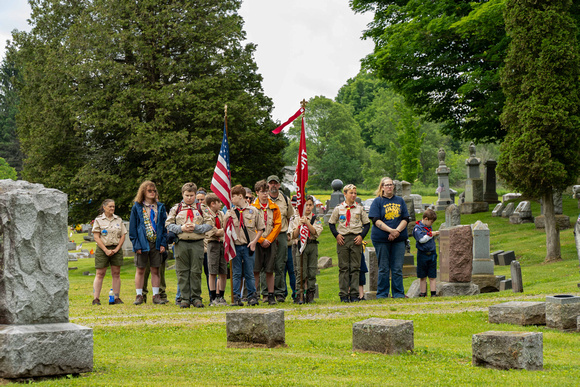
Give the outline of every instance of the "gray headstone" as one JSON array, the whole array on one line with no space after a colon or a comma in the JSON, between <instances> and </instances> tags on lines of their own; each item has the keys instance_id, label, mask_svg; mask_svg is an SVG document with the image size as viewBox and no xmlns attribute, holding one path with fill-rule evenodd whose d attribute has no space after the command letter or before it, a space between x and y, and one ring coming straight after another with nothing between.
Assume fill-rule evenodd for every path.
<instances>
[{"instance_id":1,"label":"gray headstone","mask_svg":"<svg viewBox=\"0 0 580 387\"><path fill-rule=\"evenodd\" d=\"M510 215L514 212L515 206L513 202L511 202L507 204L503 211L501 216L504 218L509 218Z\"/></svg>"},{"instance_id":2,"label":"gray headstone","mask_svg":"<svg viewBox=\"0 0 580 387\"><path fill-rule=\"evenodd\" d=\"M375 352L385 354L394 355L413 351L414 347L414 336L413 321L409 320L383 319L381 318L370 318L353 324L353 334L352 345L353 351Z\"/></svg>"},{"instance_id":3,"label":"gray headstone","mask_svg":"<svg viewBox=\"0 0 580 387\"><path fill-rule=\"evenodd\" d=\"M465 160L465 164L467 167L467 179L480 179L480 168L481 160L476 157L475 145L472 141L469 146L470 156L469 158Z\"/></svg>"},{"instance_id":4,"label":"gray headstone","mask_svg":"<svg viewBox=\"0 0 580 387\"><path fill-rule=\"evenodd\" d=\"M483 202L483 179L467 179L465 187L465 202Z\"/></svg>"},{"instance_id":5,"label":"gray headstone","mask_svg":"<svg viewBox=\"0 0 580 387\"><path fill-rule=\"evenodd\" d=\"M472 340L472 364L476 366L499 369L512 369L543 370L543 334L538 332L517 332L489 331L482 333L473 335Z\"/></svg>"},{"instance_id":6,"label":"gray headstone","mask_svg":"<svg viewBox=\"0 0 580 387\"><path fill-rule=\"evenodd\" d=\"M440 148L438 153L439 163L439 167L435 170L438 177L438 187L436 191L438 195L438 199L435 205L435 211L445 210L452 202L450 195L449 178L450 170L445 164L445 152L443 148Z\"/></svg>"},{"instance_id":7,"label":"gray headstone","mask_svg":"<svg viewBox=\"0 0 580 387\"><path fill-rule=\"evenodd\" d=\"M369 292L376 292L378 284L378 262L375 249L374 247L367 247L365 250L365 255L368 271L369 269L369 280L367 283L369 287Z\"/></svg>"},{"instance_id":8,"label":"gray headstone","mask_svg":"<svg viewBox=\"0 0 580 387\"><path fill-rule=\"evenodd\" d=\"M502 215L502 213L505 207L505 203L501 202L497 204L492 212L492 217L501 217Z\"/></svg>"},{"instance_id":9,"label":"gray headstone","mask_svg":"<svg viewBox=\"0 0 580 387\"><path fill-rule=\"evenodd\" d=\"M54 189L48 189L39 184L33 184L23 181L0 180L0 232L3 242L0 246L0 350L0 378L23 378L75 373L92 371L93 361L92 340L92 330L69 323L67 228L68 207L66 194Z\"/></svg>"},{"instance_id":10,"label":"gray headstone","mask_svg":"<svg viewBox=\"0 0 580 387\"><path fill-rule=\"evenodd\" d=\"M511 262L515 260L515 252L513 251L506 251L501 253L500 252L497 256L498 264L500 266L506 266L511 264Z\"/></svg>"},{"instance_id":11,"label":"gray headstone","mask_svg":"<svg viewBox=\"0 0 580 387\"><path fill-rule=\"evenodd\" d=\"M401 181L397 180L393 180L394 188L394 193L396 196L400 196L403 197L403 186Z\"/></svg>"},{"instance_id":12,"label":"gray headstone","mask_svg":"<svg viewBox=\"0 0 580 387\"><path fill-rule=\"evenodd\" d=\"M523 292L523 285L521 269L520 264L518 261L512 261L510 265L512 284L512 291L515 292Z\"/></svg>"},{"instance_id":13,"label":"gray headstone","mask_svg":"<svg viewBox=\"0 0 580 387\"><path fill-rule=\"evenodd\" d=\"M502 280L500 282L500 291L511 290L512 288L512 284L511 277L510 279Z\"/></svg>"},{"instance_id":14,"label":"gray headstone","mask_svg":"<svg viewBox=\"0 0 580 387\"><path fill-rule=\"evenodd\" d=\"M580 262L580 215L577 219L574 230L575 242L576 248L577 250L577 254L579 262Z\"/></svg>"},{"instance_id":15,"label":"gray headstone","mask_svg":"<svg viewBox=\"0 0 580 387\"><path fill-rule=\"evenodd\" d=\"M254 346L259 347L264 346L268 347L285 346L285 337L284 310L278 309L244 309L230 312L226 312L226 320L227 342L227 347L237 347Z\"/></svg>"},{"instance_id":16,"label":"gray headstone","mask_svg":"<svg viewBox=\"0 0 580 387\"><path fill-rule=\"evenodd\" d=\"M442 230L440 232L440 277L442 281L451 282L462 282L467 283L471 282L473 257L473 240L472 231L470 226L464 225Z\"/></svg>"},{"instance_id":17,"label":"gray headstone","mask_svg":"<svg viewBox=\"0 0 580 387\"><path fill-rule=\"evenodd\" d=\"M327 256L322 256L324 257L319 258L318 263L318 268L321 269L326 269L332 267L332 258Z\"/></svg>"},{"instance_id":18,"label":"gray headstone","mask_svg":"<svg viewBox=\"0 0 580 387\"><path fill-rule=\"evenodd\" d=\"M461 214L460 210L458 206L454 204L451 204L446 208L445 213L445 228L449 228L453 227L458 226L461 224Z\"/></svg>"},{"instance_id":19,"label":"gray headstone","mask_svg":"<svg viewBox=\"0 0 580 387\"><path fill-rule=\"evenodd\" d=\"M580 297L572 295L555 295L555 296L546 296L546 323L547 327L557 329L564 331L575 331L577 328L577 317L580 316Z\"/></svg>"},{"instance_id":20,"label":"gray headstone","mask_svg":"<svg viewBox=\"0 0 580 387\"><path fill-rule=\"evenodd\" d=\"M489 309L489 322L499 324L513 324L525 326L526 325L546 325L546 302L540 302L512 301L488 307Z\"/></svg>"},{"instance_id":21,"label":"gray headstone","mask_svg":"<svg viewBox=\"0 0 580 387\"><path fill-rule=\"evenodd\" d=\"M521 197L521 194L519 193L509 193L502 195L502 201L505 202L510 201L508 200L516 199Z\"/></svg>"},{"instance_id":22,"label":"gray headstone","mask_svg":"<svg viewBox=\"0 0 580 387\"><path fill-rule=\"evenodd\" d=\"M447 282L437 282L437 295L441 297L451 297L462 296L475 295L480 294L479 286L471 282L462 283L454 282L455 283Z\"/></svg>"},{"instance_id":23,"label":"gray headstone","mask_svg":"<svg viewBox=\"0 0 580 387\"><path fill-rule=\"evenodd\" d=\"M423 209L422 196L417 194L412 194L409 196L413 199L415 211L417 213L422 213Z\"/></svg>"},{"instance_id":24,"label":"gray headstone","mask_svg":"<svg viewBox=\"0 0 580 387\"><path fill-rule=\"evenodd\" d=\"M496 174L495 170L497 165L496 161L492 159L487 159L489 160L484 161L484 200L490 204L498 202L498 195L496 191Z\"/></svg>"},{"instance_id":25,"label":"gray headstone","mask_svg":"<svg viewBox=\"0 0 580 387\"><path fill-rule=\"evenodd\" d=\"M412 185L411 183L403 180L401 183L402 187L402 197L405 198L410 197L411 193L411 189Z\"/></svg>"},{"instance_id":26,"label":"gray headstone","mask_svg":"<svg viewBox=\"0 0 580 387\"><path fill-rule=\"evenodd\" d=\"M499 250L492 253L490 253L490 258L494 260L495 265L499 265L499 261L498 258L499 254L503 253L505 251L503 250Z\"/></svg>"}]
</instances>

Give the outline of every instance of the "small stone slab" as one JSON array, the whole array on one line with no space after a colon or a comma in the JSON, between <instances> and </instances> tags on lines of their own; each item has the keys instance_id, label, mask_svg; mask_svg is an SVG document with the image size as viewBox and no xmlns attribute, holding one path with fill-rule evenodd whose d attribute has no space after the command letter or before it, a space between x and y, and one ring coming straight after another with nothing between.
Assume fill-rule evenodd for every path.
<instances>
[{"instance_id":1,"label":"small stone slab","mask_svg":"<svg viewBox=\"0 0 580 387\"><path fill-rule=\"evenodd\" d=\"M546 296L546 323L547 327L557 329L564 331L573 331L578 329L578 316L580 316L580 297L571 295L555 295L555 296Z\"/></svg>"},{"instance_id":2,"label":"small stone slab","mask_svg":"<svg viewBox=\"0 0 580 387\"><path fill-rule=\"evenodd\" d=\"M495 208L492 211L492 217L501 217L503 211L505 207L505 205L503 202L499 202L501 203L496 204Z\"/></svg>"},{"instance_id":3,"label":"small stone slab","mask_svg":"<svg viewBox=\"0 0 580 387\"><path fill-rule=\"evenodd\" d=\"M512 261L510 265L511 278L512 282L512 291L515 292L523 292L523 282L520 263L517 261Z\"/></svg>"},{"instance_id":4,"label":"small stone slab","mask_svg":"<svg viewBox=\"0 0 580 387\"><path fill-rule=\"evenodd\" d=\"M318 269L326 269L332 267L332 258L327 256L322 256L318 261Z\"/></svg>"},{"instance_id":5,"label":"small stone slab","mask_svg":"<svg viewBox=\"0 0 580 387\"><path fill-rule=\"evenodd\" d=\"M48 324L14 325L0 325L0 378L24 378L51 375L74 374L91 372L93 367L93 331L89 328L70 323L52 323Z\"/></svg>"},{"instance_id":6,"label":"small stone slab","mask_svg":"<svg viewBox=\"0 0 580 387\"><path fill-rule=\"evenodd\" d=\"M490 259L491 257L494 261L495 265L499 265L499 263L498 258L499 254L504 253L504 250L499 250L492 253L490 253Z\"/></svg>"},{"instance_id":7,"label":"small stone slab","mask_svg":"<svg viewBox=\"0 0 580 387\"><path fill-rule=\"evenodd\" d=\"M490 331L473 335L472 340L472 364L475 366L505 370L510 369L543 370L543 334L540 332L517 332Z\"/></svg>"},{"instance_id":8,"label":"small stone slab","mask_svg":"<svg viewBox=\"0 0 580 387\"><path fill-rule=\"evenodd\" d=\"M511 290L512 288L512 283L511 278L509 279L500 281L500 291Z\"/></svg>"},{"instance_id":9,"label":"small stone slab","mask_svg":"<svg viewBox=\"0 0 580 387\"><path fill-rule=\"evenodd\" d=\"M534 302L512 301L496 305L489 306L489 322L499 324L513 324L525 326L526 325L546 325L546 302Z\"/></svg>"},{"instance_id":10,"label":"small stone slab","mask_svg":"<svg viewBox=\"0 0 580 387\"><path fill-rule=\"evenodd\" d=\"M244 309L225 313L226 315L227 347L269 347L286 346L285 339L284 309Z\"/></svg>"},{"instance_id":11,"label":"small stone slab","mask_svg":"<svg viewBox=\"0 0 580 387\"><path fill-rule=\"evenodd\" d=\"M353 324L353 351L367 352L374 352L393 355L407 352L408 351L413 351L414 347L414 334L413 321L409 320L386 319L376 318L370 318Z\"/></svg>"},{"instance_id":12,"label":"small stone slab","mask_svg":"<svg viewBox=\"0 0 580 387\"><path fill-rule=\"evenodd\" d=\"M464 296L475 295L480 294L479 286L473 282L463 283L437 282L437 295L441 297L456 296Z\"/></svg>"},{"instance_id":13,"label":"small stone slab","mask_svg":"<svg viewBox=\"0 0 580 387\"><path fill-rule=\"evenodd\" d=\"M406 295L409 298L415 298L419 297L420 293L420 279L415 279L409 287L407 292Z\"/></svg>"},{"instance_id":14,"label":"small stone slab","mask_svg":"<svg viewBox=\"0 0 580 387\"><path fill-rule=\"evenodd\" d=\"M487 293L498 292L500 288L500 277L492 274L476 274L472 276L472 282L476 284L479 287L480 293Z\"/></svg>"},{"instance_id":15,"label":"small stone slab","mask_svg":"<svg viewBox=\"0 0 580 387\"><path fill-rule=\"evenodd\" d=\"M503 252L498 254L497 257L497 261L499 266L507 266L511 264L511 262L515 260L515 252L513 251L505 251Z\"/></svg>"}]
</instances>

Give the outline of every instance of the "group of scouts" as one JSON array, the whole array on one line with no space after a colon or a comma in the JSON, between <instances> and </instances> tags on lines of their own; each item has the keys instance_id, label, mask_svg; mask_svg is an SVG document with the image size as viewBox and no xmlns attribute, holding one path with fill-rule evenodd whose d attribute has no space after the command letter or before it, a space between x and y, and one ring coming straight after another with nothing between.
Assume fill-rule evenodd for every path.
<instances>
[{"instance_id":1,"label":"group of scouts","mask_svg":"<svg viewBox=\"0 0 580 387\"><path fill-rule=\"evenodd\" d=\"M306 197L303 218L294 213L293 203L280 190L280 179L273 175L256 183L254 188L257 198L253 198L251 190L236 184L231 190L232 208L224 212L223 204L214 193L198 192L195 183L185 183L182 188L182 201L171 208L168 215L163 203L159 202L155 184L150 181L143 182L138 191L131 211L129 233L135 255L135 278L136 298L134 304L139 305L147 301L146 283L150 272L154 304L164 304L168 302L165 292L165 262L168 246L173 244L178 284L176 302L181 308L202 307L202 272L205 268L210 296L210 306L228 305L224 298L227 274L227 265L224 255L224 227L231 218L235 232L235 257L232 261L233 305L258 305L260 298L257 287L261 287L262 301L271 305L285 301L287 296L286 275L288 270L294 303L312 302L314 298L318 258L318 238L323 230L322 221L314 213L314 198ZM391 193L392 180L381 181L379 195L371 207L370 219L362 205L356 202L356 186L349 184L343 188L345 201L333 209L328 227L336 239L339 268L339 296L342 302L356 302L362 299L360 288L363 241L370 229L371 220L374 225L372 239L375 246L383 242L376 230L387 233L386 244L392 245L381 254L377 247L379 266L379 287L387 286L387 297L389 290L389 276L392 276L393 296L400 296L402 285L402 266L404 250L392 247L406 239L406 227L409 217L404 201ZM93 232L97 246L95 257L96 274L93 286L93 305L100 305L100 294L107 267L111 266L114 299L110 299L109 303L120 304L120 267L123 262L122 247L127 231L122 221L114 212L115 202L107 198L103 203L100 214L94 221ZM436 254L430 250L436 233L431 233L434 212L417 224L417 244L428 267L418 260L418 272L421 276L421 296L426 292L426 276L434 279L432 262L436 262ZM302 276L304 293L299 294L300 283L294 283L294 273ZM300 229L306 227L306 246L300 245Z\"/></svg>"}]
</instances>

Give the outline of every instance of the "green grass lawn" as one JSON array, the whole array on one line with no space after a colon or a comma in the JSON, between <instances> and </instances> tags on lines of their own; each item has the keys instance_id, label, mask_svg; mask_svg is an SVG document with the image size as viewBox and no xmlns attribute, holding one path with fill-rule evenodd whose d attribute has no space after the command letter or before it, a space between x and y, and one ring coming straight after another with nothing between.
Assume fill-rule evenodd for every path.
<instances>
[{"instance_id":1,"label":"green grass lawn","mask_svg":"<svg viewBox=\"0 0 580 387\"><path fill-rule=\"evenodd\" d=\"M336 266L325 270L318 276L320 298L315 304L299 306L287 302L274 306L285 310L286 347L273 349L253 348L226 348L225 312L235 309L228 307L181 310L175 304L134 306L134 267L130 258L126 258L122 271L122 291L124 305L91 307L93 276L82 276L83 271L94 271L94 259L84 259L68 264L79 268L70 272L70 321L94 329L94 372L79 376L40 381L36 385L233 385L317 386L355 385L366 386L389 385L485 385L504 383L515 386L544 385L577 385L580 378L579 333L564 333L544 327L488 324L487 311L490 305L513 300L544 300L546 295L565 293L579 295L578 261L572 229L561 231L562 261L544 265L545 235L532 224L512 225L504 218L492 218L490 213L462 215L462 225L480 220L489 225L491 232L491 250L514 250L522 266L524 293L503 292L466 297L369 301L355 304L340 304L338 296L338 270ZM544 371L502 371L471 366L471 335L490 330L543 332ZM415 350L411 353L395 356L352 352L352 324L370 317L413 320ZM319 247L319 254L331 256L336 265L335 241L326 226ZM574 222L578 213L577 200L565 199L564 211ZM176 280L174 271L167 271L168 292L170 299L175 296ZM100 299L106 300L111 281L108 272ZM495 273L510 276L508 267L496 267ZM435 229L444 221L444 212L439 212ZM405 290L415 278L404 279ZM539 214L539 205L533 203L533 214ZM83 234L73 234L78 244ZM95 245L84 244L83 248L91 248Z\"/></svg>"}]
</instances>

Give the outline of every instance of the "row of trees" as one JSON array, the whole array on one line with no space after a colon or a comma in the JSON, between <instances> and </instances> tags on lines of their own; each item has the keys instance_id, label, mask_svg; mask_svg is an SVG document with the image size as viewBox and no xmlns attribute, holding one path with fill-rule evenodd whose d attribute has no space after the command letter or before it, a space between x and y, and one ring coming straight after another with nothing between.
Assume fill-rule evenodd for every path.
<instances>
[{"instance_id":1,"label":"row of trees","mask_svg":"<svg viewBox=\"0 0 580 387\"><path fill-rule=\"evenodd\" d=\"M18 98L2 105L8 109L18 108L16 123L22 150L26 156L22 178L66 191L72 204L70 213L73 223L93 218L101 201L108 197L115 198L119 215L127 215L140 182L149 178L157 183L164 202L173 203L180 199L180 188L185 180L208 186L216 163L224 125L224 105L228 104L228 119L233 183L253 184L257 176L266 176L281 169L284 138L270 134L275 125L271 118L272 101L264 95L253 57L255 45L240 43L244 40L243 21L237 12L241 4L239 0L112 1L104 0L38 0L31 3L31 32L14 32L3 71L10 65L10 93L2 92L3 98ZM3 133L10 133L14 122L2 126ZM7 116L14 117L13 110Z\"/></svg>"}]
</instances>

